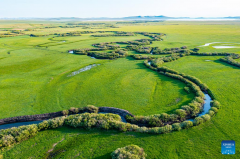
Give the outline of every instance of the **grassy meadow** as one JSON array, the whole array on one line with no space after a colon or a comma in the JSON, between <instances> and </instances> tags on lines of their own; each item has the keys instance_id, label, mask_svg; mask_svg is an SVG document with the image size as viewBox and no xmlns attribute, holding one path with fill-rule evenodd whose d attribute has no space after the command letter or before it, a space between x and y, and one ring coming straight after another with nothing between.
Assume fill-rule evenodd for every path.
<instances>
[{"instance_id":1,"label":"grassy meadow","mask_svg":"<svg viewBox=\"0 0 240 159\"><path fill-rule=\"evenodd\" d=\"M145 67L142 60L135 60L130 57L113 60L98 60L85 55L68 54L68 50L80 48L90 48L93 43L119 41L126 41L149 38L143 35L124 37L92 37L90 33L79 36L56 37L47 34L89 30L81 28L44 28L48 26L66 25L65 23L16 21L0 21L0 34L5 33L4 29L22 29L24 34L47 35L40 37L32 37L25 35L4 38L0 38L0 89L0 118L4 118L22 115L29 115L59 111L73 107L83 107L87 105L107 106L125 109L136 115L149 115L172 111L193 100L194 94L187 94L184 90L185 84L179 81L159 74ZM122 133L115 131L87 130L64 127L40 132L38 135L12 147L0 150L0 154L5 158L110 158L111 152L118 148L131 144L136 144L144 149L149 158L224 158L240 158L240 146L236 143L236 155L228 156L221 154L221 140L235 140L238 144L240 140L239 115L240 92L239 77L240 69L220 61L218 56L188 56L169 63L164 63L165 66L186 74L195 76L208 85L222 106L217 115L208 122L193 128L167 134L155 135L128 132ZM239 43L240 29L240 22L181 22L168 21L164 22L133 25L119 25L119 28L109 28L100 30L110 30L135 32L140 31L165 33L164 41L154 41L151 46L157 46L163 49L175 47L187 46L191 49L212 42L228 42ZM208 46L200 47L200 52L229 52L240 53L240 48L222 49L216 49L211 46L220 46L216 44ZM68 78L68 75L75 71L92 64L101 64L89 70ZM57 143L52 152L48 152L56 142ZM24 31L29 28L34 29L33 31ZM105 22L107 23L117 25L113 22ZM136 54L132 50L129 54ZM100 29L89 29L93 31Z\"/></svg>"}]
</instances>

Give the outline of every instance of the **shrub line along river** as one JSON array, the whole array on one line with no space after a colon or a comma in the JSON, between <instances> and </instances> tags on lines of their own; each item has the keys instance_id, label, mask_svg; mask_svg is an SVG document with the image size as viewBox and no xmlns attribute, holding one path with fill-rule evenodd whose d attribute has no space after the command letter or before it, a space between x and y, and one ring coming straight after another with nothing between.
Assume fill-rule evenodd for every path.
<instances>
[{"instance_id":1,"label":"shrub line along river","mask_svg":"<svg viewBox=\"0 0 240 159\"><path fill-rule=\"evenodd\" d=\"M26 125L37 124L42 122L44 120L39 120L41 121L36 121L24 122L20 122L8 124L0 125L0 130L4 129L8 129L9 128L22 126ZM212 100L210 96L207 94L205 94L205 100L204 100L205 102L203 107L203 111L199 114L198 113L198 117L204 115L210 110L211 106L210 104ZM118 114L116 115L119 115L121 117L122 121L123 122L127 123L127 122L124 116L122 116ZM101 114L106 114L106 112L98 112ZM195 119L189 119L186 121L192 121Z\"/></svg>"}]
</instances>

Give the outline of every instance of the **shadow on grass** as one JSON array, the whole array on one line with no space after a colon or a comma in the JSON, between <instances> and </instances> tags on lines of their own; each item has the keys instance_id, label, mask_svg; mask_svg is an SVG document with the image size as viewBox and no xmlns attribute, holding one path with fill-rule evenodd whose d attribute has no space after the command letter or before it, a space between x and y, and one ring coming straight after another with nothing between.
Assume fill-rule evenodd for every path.
<instances>
[{"instance_id":1,"label":"shadow on grass","mask_svg":"<svg viewBox=\"0 0 240 159\"><path fill-rule=\"evenodd\" d=\"M239 67L235 66L232 65L222 61L221 62L219 58L218 60L214 60L214 62L225 66L230 67L233 69L240 69Z\"/></svg>"}]
</instances>

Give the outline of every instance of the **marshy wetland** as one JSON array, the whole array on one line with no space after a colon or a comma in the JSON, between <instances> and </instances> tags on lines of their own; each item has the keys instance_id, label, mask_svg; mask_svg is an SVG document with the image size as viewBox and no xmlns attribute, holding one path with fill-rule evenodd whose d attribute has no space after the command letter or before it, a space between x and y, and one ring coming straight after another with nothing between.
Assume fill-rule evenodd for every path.
<instances>
[{"instance_id":1,"label":"marshy wetland","mask_svg":"<svg viewBox=\"0 0 240 159\"><path fill-rule=\"evenodd\" d=\"M219 143L223 140L233 140L240 142L239 133L240 129L238 125L240 96L239 74L240 70L238 66L240 49L239 41L240 27L239 22L180 22L172 21L126 25L115 22L107 22L91 25L74 24L70 26L67 22L63 25L57 22L47 23L49 22L40 23L28 21L15 22L1 21L0 26L0 71L1 75L0 112L1 119L18 116L33 115L67 110L78 113L88 105L95 105L87 109L93 115L80 114L76 115L70 113L56 121L50 119L48 127L33 127L34 135L23 135L14 141L6 140L6 132L1 132L0 153L4 158L46 158L50 149L57 143L52 151L55 158L109 158L111 152L117 148L132 144L136 144L143 148L149 158L222 158ZM132 113L135 117L125 119L131 126L122 123L119 115L94 114L92 109L105 106L123 109ZM221 108L211 102L211 98L221 104ZM189 123L183 122L191 117L195 119ZM236 155L231 157L239 158L239 149L237 148ZM99 125L94 125L94 120L101 120ZM20 33L16 34L10 31L20 29ZM221 43L205 43L209 42L225 41ZM90 127L81 125L85 121ZM114 125L107 125L109 121ZM80 123L74 123L78 119ZM8 141L11 145L7 146Z\"/></svg>"}]
</instances>

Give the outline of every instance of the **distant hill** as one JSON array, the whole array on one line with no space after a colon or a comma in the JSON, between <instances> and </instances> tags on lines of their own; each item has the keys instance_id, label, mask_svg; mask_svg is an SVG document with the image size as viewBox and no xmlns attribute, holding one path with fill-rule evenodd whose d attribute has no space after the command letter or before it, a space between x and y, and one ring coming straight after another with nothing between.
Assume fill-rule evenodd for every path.
<instances>
[{"instance_id":1,"label":"distant hill","mask_svg":"<svg viewBox=\"0 0 240 159\"><path fill-rule=\"evenodd\" d=\"M173 17L169 17L161 15L162 16L137 16L123 17L123 19L132 19L136 20L143 19L176 19Z\"/></svg>"},{"instance_id":2,"label":"distant hill","mask_svg":"<svg viewBox=\"0 0 240 159\"><path fill-rule=\"evenodd\" d=\"M233 17L225 17L223 18L230 19L240 19L240 16L237 16Z\"/></svg>"},{"instance_id":3,"label":"distant hill","mask_svg":"<svg viewBox=\"0 0 240 159\"><path fill-rule=\"evenodd\" d=\"M131 16L127 17L113 18L106 17L88 18L70 17L62 17L44 18L0 18L0 19L9 20L42 20L59 21L78 21L95 20L103 21L106 20L127 20L125 21L132 20L159 20L178 19L192 19L190 20L199 19L234 19L240 19L240 16L230 17L199 17L195 18L185 17L169 17L161 15L159 16Z\"/></svg>"}]
</instances>

